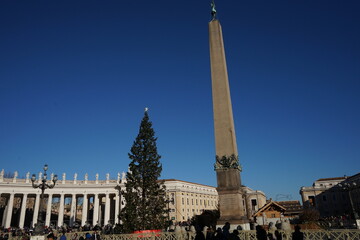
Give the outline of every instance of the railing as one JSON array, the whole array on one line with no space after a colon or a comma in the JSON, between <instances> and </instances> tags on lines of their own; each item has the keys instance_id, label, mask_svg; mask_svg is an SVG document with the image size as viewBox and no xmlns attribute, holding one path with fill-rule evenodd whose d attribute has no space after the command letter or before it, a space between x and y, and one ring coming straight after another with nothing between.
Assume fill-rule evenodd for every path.
<instances>
[{"instance_id":1,"label":"railing","mask_svg":"<svg viewBox=\"0 0 360 240\"><path fill-rule=\"evenodd\" d=\"M193 240L195 237L195 233L190 232L182 233L169 233L165 233L133 234L106 235L102 235L102 240ZM356 240L360 240L360 230L346 229L340 230L306 230L302 231L304 234L304 240ZM257 240L256 235L256 231L239 231L239 236L241 240ZM292 232L281 232L283 240L292 240Z\"/></svg>"},{"instance_id":2,"label":"railing","mask_svg":"<svg viewBox=\"0 0 360 240\"><path fill-rule=\"evenodd\" d=\"M182 232L178 233L174 232L163 232L159 233L151 233L129 234L113 234L107 235L101 234L101 239L104 240L194 240L196 234L192 232ZM306 230L302 231L304 234L304 240L360 240L360 230L354 229L343 229L339 230ZM239 231L239 236L241 240L257 240L256 235L256 231ZM74 239L74 235L77 234L77 239L82 236L85 237L86 232L72 232L70 233L66 233L66 237L70 240ZM292 240L292 232L282 232L282 240ZM19 236L15 237L9 236L9 240L21 240L25 238ZM62 234L57 234L57 238L58 240ZM90 230L89 233L93 233Z\"/></svg>"}]
</instances>

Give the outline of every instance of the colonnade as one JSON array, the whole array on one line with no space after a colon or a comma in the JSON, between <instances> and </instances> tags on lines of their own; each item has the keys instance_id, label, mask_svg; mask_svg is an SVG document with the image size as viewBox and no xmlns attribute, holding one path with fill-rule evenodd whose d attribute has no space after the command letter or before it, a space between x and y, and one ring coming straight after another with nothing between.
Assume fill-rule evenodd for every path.
<instances>
[{"instance_id":1,"label":"colonnade","mask_svg":"<svg viewBox=\"0 0 360 240\"><path fill-rule=\"evenodd\" d=\"M61 226L65 225L73 226L90 224L103 226L109 222L113 224L119 223L118 217L122 209L125 205L125 201L121 195L121 190L125 190L126 176L124 172L122 174L118 173L116 179L110 179L110 175L106 174L105 180L99 180L99 174L95 174L95 180L89 180L86 173L83 180L79 180L76 173L73 179L69 180L66 179L66 173L62 174L62 179L58 180L54 188L50 189L46 189L43 198L41 195L41 190L37 188L33 189L30 177L30 173L27 173L25 178L18 178L17 171L12 178L5 178L3 169L0 173L0 226L5 227L26 227L33 226L37 223L39 214L41 214L41 218L46 226ZM217 205L218 195L215 187L173 179L165 179L164 182L168 195L168 199L173 201L166 206L172 209L168 216L172 221L183 221L195 215L200 213L199 210L213 210ZM184 199L191 199L192 204L188 204ZM210 199L214 204L204 204ZM37 181L40 183L41 176L40 172ZM256 191L257 195L259 192L266 199L265 195L262 192ZM248 188L247 192L255 192Z\"/></svg>"},{"instance_id":2,"label":"colonnade","mask_svg":"<svg viewBox=\"0 0 360 240\"><path fill-rule=\"evenodd\" d=\"M66 225L73 226L77 223L83 226L87 223L92 223L92 225L105 225L109 223L115 224L119 222L118 217L121 209L120 196L119 191L114 189L115 190L110 192L82 193L58 193L52 190L52 193L44 194L43 199L42 200L41 193L19 193L15 192L9 193L1 193L1 197L5 198L6 205L3 208L1 226L7 228L11 226L23 228L25 226L25 222L31 222L30 226L34 226L38 221L39 214L42 214L45 226L50 226L50 224L57 226L63 226L64 222L64 216L70 218ZM19 199L17 209L14 205L14 200L15 198ZM33 205L30 200L30 199L34 199ZM57 219L54 219L54 215L57 215ZM77 220L77 215L81 216ZM31 212L33 213L31 217Z\"/></svg>"}]
</instances>

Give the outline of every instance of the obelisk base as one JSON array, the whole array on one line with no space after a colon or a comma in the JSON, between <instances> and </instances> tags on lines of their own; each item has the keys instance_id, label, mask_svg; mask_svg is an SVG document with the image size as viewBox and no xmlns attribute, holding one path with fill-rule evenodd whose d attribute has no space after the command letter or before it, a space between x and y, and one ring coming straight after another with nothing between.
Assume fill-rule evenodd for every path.
<instances>
[{"instance_id":1,"label":"obelisk base","mask_svg":"<svg viewBox=\"0 0 360 240\"><path fill-rule=\"evenodd\" d=\"M217 223L217 227L223 227L227 221L230 223L231 227L230 229L236 229L240 225L243 230L250 230L249 220L244 212L245 206L243 206L244 202L243 199L242 194L239 189L239 191L223 191L219 193L220 213L220 217Z\"/></svg>"},{"instance_id":2,"label":"obelisk base","mask_svg":"<svg viewBox=\"0 0 360 240\"><path fill-rule=\"evenodd\" d=\"M240 225L243 230L250 230L249 220L246 213L246 204L243 191L242 190L239 171L238 169L217 169L217 181L218 185L217 189L219 198L219 202L220 218L216 224L222 227L228 221L233 229Z\"/></svg>"}]
</instances>

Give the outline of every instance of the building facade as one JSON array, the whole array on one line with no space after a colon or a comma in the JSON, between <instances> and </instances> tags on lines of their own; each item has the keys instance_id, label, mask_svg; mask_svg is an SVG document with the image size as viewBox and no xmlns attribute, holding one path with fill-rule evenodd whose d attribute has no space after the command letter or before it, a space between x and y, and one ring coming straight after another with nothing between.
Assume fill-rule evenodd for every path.
<instances>
[{"instance_id":1,"label":"building facade","mask_svg":"<svg viewBox=\"0 0 360 240\"><path fill-rule=\"evenodd\" d=\"M163 181L166 187L168 202L170 211L169 214L169 220L176 222L188 221L195 215L199 215L205 210L216 210L218 207L218 195L215 187L194 183L173 179L168 179Z\"/></svg>"},{"instance_id":2,"label":"building facade","mask_svg":"<svg viewBox=\"0 0 360 240\"><path fill-rule=\"evenodd\" d=\"M266 195L261 191L257 190L254 190L248 187L244 186L242 188L243 193L244 191L245 201L247 201L243 204L246 206L247 210L246 209L248 219L252 219L253 214L255 213L267 203Z\"/></svg>"},{"instance_id":3,"label":"building facade","mask_svg":"<svg viewBox=\"0 0 360 240\"><path fill-rule=\"evenodd\" d=\"M302 206L301 206L299 201L273 201L270 199L266 204L255 213L253 214L254 222L255 222L260 225L269 225L271 222L275 226L278 222L287 219L288 219L290 223L292 220L299 218L299 216L302 211Z\"/></svg>"},{"instance_id":4,"label":"building facade","mask_svg":"<svg viewBox=\"0 0 360 240\"><path fill-rule=\"evenodd\" d=\"M300 193L304 207L317 209L322 217L338 216L342 216L347 215L357 218L360 211L360 173L359 173L350 177L344 176L345 177L326 178L322 178L315 181L311 187L301 187Z\"/></svg>"}]
</instances>

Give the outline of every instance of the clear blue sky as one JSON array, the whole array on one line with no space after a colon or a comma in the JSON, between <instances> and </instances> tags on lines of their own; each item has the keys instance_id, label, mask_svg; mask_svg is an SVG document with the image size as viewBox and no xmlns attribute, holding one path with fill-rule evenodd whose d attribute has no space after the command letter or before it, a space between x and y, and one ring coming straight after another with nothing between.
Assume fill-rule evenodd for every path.
<instances>
[{"instance_id":1,"label":"clear blue sky","mask_svg":"<svg viewBox=\"0 0 360 240\"><path fill-rule=\"evenodd\" d=\"M163 171L162 178L174 178L187 181L216 186L216 178L213 166L215 160L208 37L208 22L210 18L210 0L156 1L134 0L120 1L15 1L0 1L0 168L8 172L19 171L19 176L25 176L26 172L38 173L45 162L49 164L49 170L61 175L64 171L70 179L76 172L81 180L86 172L92 180L97 172L103 180L108 172L113 179L118 172L126 171L129 161L127 154L137 134L144 108L149 107L149 112L158 140L158 150L162 157ZM244 184L254 189L261 190L274 199L278 194L291 195L293 199L300 199L299 190L301 186L308 186L318 178L352 175L360 171L360 0L253 1L217 0L218 16L222 25L227 59L240 161L243 167L242 178Z\"/></svg>"}]
</instances>

